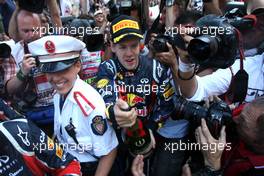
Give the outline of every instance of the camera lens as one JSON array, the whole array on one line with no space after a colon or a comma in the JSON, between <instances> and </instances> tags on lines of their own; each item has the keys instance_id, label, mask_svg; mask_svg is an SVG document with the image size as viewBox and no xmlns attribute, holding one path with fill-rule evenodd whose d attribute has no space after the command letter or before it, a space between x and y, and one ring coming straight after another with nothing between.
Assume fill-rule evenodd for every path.
<instances>
[{"instance_id":1,"label":"camera lens","mask_svg":"<svg viewBox=\"0 0 264 176\"><path fill-rule=\"evenodd\" d=\"M200 64L202 65L208 58L216 54L218 50L218 45L219 47L218 41L216 37L212 37L208 35L205 35L201 36L191 40L189 45L188 46L188 52L195 63Z\"/></svg>"}]
</instances>

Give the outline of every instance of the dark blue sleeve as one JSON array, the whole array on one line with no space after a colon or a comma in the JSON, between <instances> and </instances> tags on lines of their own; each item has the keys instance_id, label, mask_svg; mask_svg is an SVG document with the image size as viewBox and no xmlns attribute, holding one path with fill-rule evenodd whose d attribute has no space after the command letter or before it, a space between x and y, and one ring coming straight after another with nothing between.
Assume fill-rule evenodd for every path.
<instances>
[{"instance_id":1,"label":"dark blue sleeve","mask_svg":"<svg viewBox=\"0 0 264 176\"><path fill-rule=\"evenodd\" d=\"M173 96L175 96L175 93L174 88L171 82L172 81L172 77L170 72L168 68L158 62L156 62L157 66L154 75L153 75L156 80L157 84L157 91L156 95L157 99L156 104L154 107L153 113L151 119L157 122L162 122L169 118L171 115L174 109Z\"/></svg>"},{"instance_id":2,"label":"dark blue sleeve","mask_svg":"<svg viewBox=\"0 0 264 176\"><path fill-rule=\"evenodd\" d=\"M106 104L106 107L108 107L111 105L113 105L118 97L118 91L114 89L116 89L115 85L116 67L113 60L110 60L103 62L100 64L97 76L96 88L97 90L103 98Z\"/></svg>"}]
</instances>

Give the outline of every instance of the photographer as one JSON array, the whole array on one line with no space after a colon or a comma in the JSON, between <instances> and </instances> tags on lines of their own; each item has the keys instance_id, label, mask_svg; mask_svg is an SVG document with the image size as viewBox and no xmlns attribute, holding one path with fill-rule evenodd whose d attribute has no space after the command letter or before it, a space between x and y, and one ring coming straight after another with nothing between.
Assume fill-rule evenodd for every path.
<instances>
[{"instance_id":1,"label":"photographer","mask_svg":"<svg viewBox=\"0 0 264 176\"><path fill-rule=\"evenodd\" d=\"M221 158L223 151L224 148L220 149L216 147L216 151L208 150L202 150L203 155L204 159L205 167L201 169L198 173L193 174L193 176L209 176L207 175L214 176L220 176L221 174ZM225 127L222 128L221 133L221 134L218 140L212 137L204 119L202 119L201 122L201 126L198 127L195 132L196 136L195 136L197 141L199 145L206 145L210 146L210 144L214 144L219 145L217 144L225 145L226 143L226 138ZM134 159L131 169L133 174L133 176L145 176L143 172L144 161L142 163L143 157L139 155ZM182 175L183 176L192 176L190 168L188 164L187 164L183 166Z\"/></svg>"},{"instance_id":2,"label":"photographer","mask_svg":"<svg viewBox=\"0 0 264 176\"><path fill-rule=\"evenodd\" d=\"M19 70L16 72L8 73L8 79L5 84L6 89L8 94L14 97L13 106L15 106L17 110L23 113L31 120L41 127L49 135L51 135L53 130L53 103L52 99L54 90L50 84L49 84L45 75L39 72L39 68L37 66L38 60L30 54L27 47L27 43L29 43L41 37L41 22L38 14L33 13L23 10L19 10L17 16L16 20L18 28L17 30L20 41L12 49L12 56L15 60L16 63L9 63L9 69L15 68ZM51 46L47 46L47 51L53 47Z\"/></svg>"},{"instance_id":3,"label":"photographer","mask_svg":"<svg viewBox=\"0 0 264 176\"><path fill-rule=\"evenodd\" d=\"M59 12L59 8L56 0L40 0L36 1L34 0L30 1L24 0L17 0L16 3L16 8L12 15L12 16L9 23L8 30L9 35L15 42L19 42L21 39L18 33L18 29L19 27L17 22L17 18L18 14L21 10L27 11L31 13L39 14L41 19L41 14L44 14L45 9L43 9L47 6L49 11L48 12L50 16L51 21L54 27L62 27L62 24Z\"/></svg>"},{"instance_id":4,"label":"photographer","mask_svg":"<svg viewBox=\"0 0 264 176\"><path fill-rule=\"evenodd\" d=\"M227 151L228 150L223 151L223 147L218 147L213 151L209 149L207 150L202 150L204 161L205 167L198 172L191 174L191 169L187 163L183 168L182 176L209 176L217 176L224 175L228 176L232 175L236 176L240 175L255 176L260 176L264 174L264 155L263 151L264 143L263 136L264 118L263 114L264 98L261 97L254 100L246 106L242 112L239 116L234 118L236 124L236 128L239 135L239 142L232 146L231 150ZM226 138L225 127L222 128L221 133L219 139L215 139L210 133L204 119L202 119L201 126L197 128L195 133L197 142L201 145L220 144L222 146L226 145ZM142 156L137 156L134 161L131 169L134 176L144 176L143 169L142 169L144 164L142 161Z\"/></svg>"},{"instance_id":5,"label":"photographer","mask_svg":"<svg viewBox=\"0 0 264 176\"><path fill-rule=\"evenodd\" d=\"M175 109L172 118L178 119L176 120L169 119L164 123L163 127L158 130L159 138L159 145L157 145L156 150L153 161L152 168L152 174L157 176L160 175L164 175L164 173L169 176L180 175L182 166L183 165L187 156L187 151L181 150L175 150L173 153L164 149L167 147L163 144L168 144L172 143L176 145L180 143L187 144L187 138L189 130L189 124L188 119L184 119L183 116L178 117L176 114L179 113L176 111L182 111L179 109ZM169 66L166 61L172 58L175 60L174 51L173 47L171 46L174 41L178 44L185 48L185 42L179 38L168 34L168 31L167 35L158 34L158 37L153 37L150 43L150 50L154 52L157 60ZM190 12L185 12L181 14L177 20L177 27L179 30L182 24L182 28L186 24L190 25L194 23L201 15L196 13ZM183 99L178 94L174 98L174 108L181 104L179 100ZM168 53L166 49L170 51ZM192 109L187 109L190 111ZM172 32L172 30L169 31Z\"/></svg>"},{"instance_id":6,"label":"photographer","mask_svg":"<svg viewBox=\"0 0 264 176\"><path fill-rule=\"evenodd\" d=\"M238 59L230 68L220 69L210 75L202 77L195 76L194 64L189 62L191 61L187 52L179 49L180 57L179 64L174 60L168 61L170 64L179 86L183 95L195 101L200 101L210 96L215 94L220 95L228 91L230 86L233 75L237 73L240 67L240 63ZM248 57L244 62L244 69L249 75L247 94L245 101L249 102L256 98L256 97L264 95L264 86L263 81L263 73L262 68L263 64L264 52L253 57ZM260 42L264 40L263 30L264 24L264 15L263 10L264 6L263 1L258 0L249 2L250 4L259 3L259 5L253 9L251 9L251 13L257 15L257 23L254 29L251 29L255 32L249 37L255 39L252 44L256 46L260 44Z\"/></svg>"},{"instance_id":7,"label":"photographer","mask_svg":"<svg viewBox=\"0 0 264 176\"><path fill-rule=\"evenodd\" d=\"M202 151L205 160L205 164L209 167L198 174L202 175L203 172L208 173L204 175L214 174L218 175L222 174L227 176L234 175L260 176L264 174L264 156L263 149L264 145L263 138L263 133L262 129L264 125L263 111L264 99L263 97L259 97L251 102L252 103L247 104L239 116L233 118L236 124L236 130L238 134L239 138L238 142L232 145L231 150L219 151L219 149L216 153L212 153L208 151ZM211 143L215 141L206 127L202 121L202 128L198 129L198 143ZM220 143L225 143L225 134L223 130L219 139ZM220 169L220 173L216 171Z\"/></svg>"}]
</instances>

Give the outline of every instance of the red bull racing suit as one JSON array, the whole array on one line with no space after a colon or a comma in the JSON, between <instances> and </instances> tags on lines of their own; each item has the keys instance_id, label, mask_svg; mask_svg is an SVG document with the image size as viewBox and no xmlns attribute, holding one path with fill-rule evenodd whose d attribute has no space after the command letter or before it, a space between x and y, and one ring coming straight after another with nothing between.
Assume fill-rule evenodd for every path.
<instances>
[{"instance_id":1,"label":"red bull racing suit","mask_svg":"<svg viewBox=\"0 0 264 176\"><path fill-rule=\"evenodd\" d=\"M33 175L38 176L43 176L49 174L59 176L74 176L81 175L80 170L80 165L78 161L70 154L65 152L61 147L56 144L42 131L31 122L30 122L23 118L2 122L0 124L0 137L1 141L0 146L0 175L7 176L13 175L22 176L29 176Z\"/></svg>"},{"instance_id":2,"label":"red bull racing suit","mask_svg":"<svg viewBox=\"0 0 264 176\"><path fill-rule=\"evenodd\" d=\"M153 130L155 135L156 130L159 126L159 122L165 122L171 115L174 109L173 99L174 93L173 87L170 83L171 79L168 68L161 64L156 60L144 56L140 56L139 61L139 65L135 71L129 71L124 68L118 60L117 58L111 59L100 64L97 77L98 81L97 82L96 87L106 103L107 109L106 113L109 119L112 123L117 135L120 144L119 146L118 155L116 162L119 168L118 173L120 175L129 175L124 168L128 168L125 163L130 157L127 150L130 147L123 143L125 130L119 129L115 119L113 108L117 99L121 98L127 102L129 106L136 107L138 117L143 123L144 128ZM144 169L146 173L150 173L148 169ZM146 161L146 166L148 166Z\"/></svg>"},{"instance_id":3,"label":"red bull racing suit","mask_svg":"<svg viewBox=\"0 0 264 176\"><path fill-rule=\"evenodd\" d=\"M117 58L111 59L104 62L100 65L97 78L97 82L96 87L99 92L102 96L106 104L108 112L114 105L116 100L120 98L126 101L130 107L136 107L139 118L144 121L158 122L162 122L169 118L172 111L173 111L174 107L172 98L174 94L174 90L170 82L170 78L168 70L164 65L162 65L156 60L148 58L145 56L140 56L138 68L134 71L129 71L124 68L120 63ZM150 128L154 128L153 123L147 123ZM110 120L113 120L110 116Z\"/></svg>"}]
</instances>

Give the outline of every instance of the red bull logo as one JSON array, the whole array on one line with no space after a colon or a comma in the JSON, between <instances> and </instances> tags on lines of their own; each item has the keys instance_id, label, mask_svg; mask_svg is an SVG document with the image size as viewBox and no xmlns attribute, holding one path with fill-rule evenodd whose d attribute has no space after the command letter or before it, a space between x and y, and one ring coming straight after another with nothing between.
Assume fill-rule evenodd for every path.
<instances>
[{"instance_id":1,"label":"red bull logo","mask_svg":"<svg viewBox=\"0 0 264 176\"><path fill-rule=\"evenodd\" d=\"M139 96L132 93L129 93L123 96L121 96L122 99L127 102L130 107L135 107L137 108L137 112L138 116L145 117L148 115L148 111L146 106L140 107L140 108L136 106L140 103L146 104L145 103L145 99Z\"/></svg>"},{"instance_id":2,"label":"red bull logo","mask_svg":"<svg viewBox=\"0 0 264 176\"><path fill-rule=\"evenodd\" d=\"M127 94L126 98L128 99L124 101L127 101L128 105L131 106L135 106L139 103L145 103L145 99L137 95L131 93Z\"/></svg>"}]
</instances>

